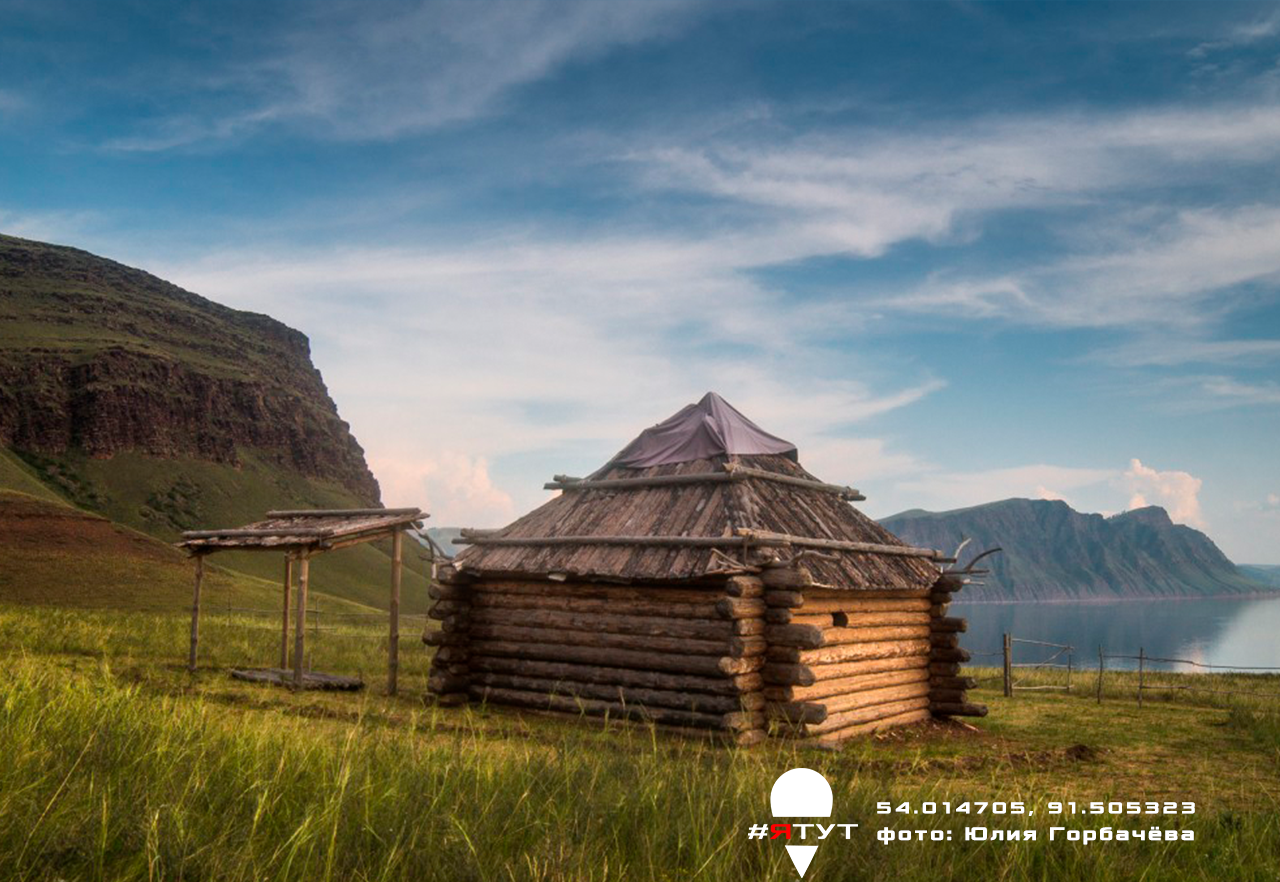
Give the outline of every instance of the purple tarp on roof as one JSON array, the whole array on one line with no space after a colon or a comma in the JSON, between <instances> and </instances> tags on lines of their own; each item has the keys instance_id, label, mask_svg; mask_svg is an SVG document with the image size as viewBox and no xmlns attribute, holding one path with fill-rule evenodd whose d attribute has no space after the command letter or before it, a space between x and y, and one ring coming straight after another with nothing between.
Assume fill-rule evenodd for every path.
<instances>
[{"instance_id":1,"label":"purple tarp on roof","mask_svg":"<svg viewBox=\"0 0 1280 882\"><path fill-rule=\"evenodd\" d=\"M766 432L713 392L709 392L696 404L688 405L666 420L644 431L618 454L606 467L642 468L704 459L720 455L751 455L782 454L796 459L797 449L792 443Z\"/></svg>"}]
</instances>

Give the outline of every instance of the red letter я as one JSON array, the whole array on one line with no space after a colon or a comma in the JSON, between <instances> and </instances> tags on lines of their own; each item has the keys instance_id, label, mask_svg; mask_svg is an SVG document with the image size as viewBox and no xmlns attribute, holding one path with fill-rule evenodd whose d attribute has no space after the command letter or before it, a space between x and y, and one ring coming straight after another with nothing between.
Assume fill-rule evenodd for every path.
<instances>
[{"instance_id":1,"label":"red letter \u044f","mask_svg":"<svg viewBox=\"0 0 1280 882\"><path fill-rule=\"evenodd\" d=\"M791 838L791 824L772 824L770 840L778 839L781 836L788 840Z\"/></svg>"}]
</instances>

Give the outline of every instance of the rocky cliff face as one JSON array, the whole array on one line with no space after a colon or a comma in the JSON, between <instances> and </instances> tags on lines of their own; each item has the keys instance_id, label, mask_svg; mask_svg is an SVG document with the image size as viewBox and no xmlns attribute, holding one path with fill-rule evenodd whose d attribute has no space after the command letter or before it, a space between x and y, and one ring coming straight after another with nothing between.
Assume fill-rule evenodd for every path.
<instances>
[{"instance_id":1,"label":"rocky cliff face","mask_svg":"<svg viewBox=\"0 0 1280 882\"><path fill-rule=\"evenodd\" d=\"M258 457L306 475L338 483L368 505L379 501L379 489L347 424L340 419L319 374L310 360L307 337L270 317L226 308L142 272L77 250L0 236L0 445L48 456L80 451L98 459L129 450L160 458L185 456L238 466L239 450L252 449Z\"/></svg>"},{"instance_id":2,"label":"rocky cliff face","mask_svg":"<svg viewBox=\"0 0 1280 882\"><path fill-rule=\"evenodd\" d=\"M962 557L966 558L987 547L1000 546L1005 551L982 562L993 571L968 599L1115 598L1150 596L1196 596L1250 593L1265 589L1240 572L1205 534L1186 526L1174 524L1162 508L1148 507L1109 517L1077 512L1061 501L1012 499L940 514L913 510L880 521L887 529L913 544L953 551L965 537L972 540Z\"/></svg>"}]
</instances>

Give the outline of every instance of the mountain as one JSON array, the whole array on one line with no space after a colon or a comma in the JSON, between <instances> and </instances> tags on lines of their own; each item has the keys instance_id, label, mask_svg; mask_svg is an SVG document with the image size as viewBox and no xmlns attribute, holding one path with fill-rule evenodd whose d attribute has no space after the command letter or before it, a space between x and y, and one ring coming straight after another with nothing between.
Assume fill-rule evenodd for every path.
<instances>
[{"instance_id":1,"label":"mountain","mask_svg":"<svg viewBox=\"0 0 1280 882\"><path fill-rule=\"evenodd\" d=\"M240 449L251 449L267 463L335 482L365 504L376 504L380 491L347 424L341 420L310 357L307 337L268 316L231 309L180 289L149 274L74 249L0 236L0 445L57 458L75 450L95 459L129 451L166 459L184 456L232 466L242 465Z\"/></svg>"},{"instance_id":2,"label":"mountain","mask_svg":"<svg viewBox=\"0 0 1280 882\"><path fill-rule=\"evenodd\" d=\"M445 552L451 557L463 550L463 546L453 544L453 540L461 537L462 527L433 527L426 530L431 539Z\"/></svg>"},{"instance_id":3,"label":"mountain","mask_svg":"<svg viewBox=\"0 0 1280 882\"><path fill-rule=\"evenodd\" d=\"M1077 512L1061 501L1010 499L974 507L939 513L911 510L881 520L881 525L913 544L952 551L967 537L972 540L962 557L966 559L986 548L1000 546L1005 550L982 561L992 572L967 600L1060 598L1105 599L1146 596L1195 596L1255 593L1266 588L1240 571L1203 532L1172 522L1163 508L1151 506L1108 517Z\"/></svg>"},{"instance_id":4,"label":"mountain","mask_svg":"<svg viewBox=\"0 0 1280 882\"><path fill-rule=\"evenodd\" d=\"M310 356L307 337L270 317L220 305L146 273L76 249L0 235L0 488L55 500L170 543L185 529L234 526L259 518L268 508L369 506L379 504L380 490L350 429L340 417ZM321 558L313 570L317 589L371 605L385 605L389 549L364 546ZM222 565L273 580L280 576L278 555L241 553L217 556ZM410 554L404 592L409 610L426 603L421 556Z\"/></svg>"},{"instance_id":5,"label":"mountain","mask_svg":"<svg viewBox=\"0 0 1280 882\"><path fill-rule=\"evenodd\" d=\"M1271 588L1280 588L1280 566L1274 565L1242 565L1238 567L1240 571L1250 578Z\"/></svg>"}]
</instances>

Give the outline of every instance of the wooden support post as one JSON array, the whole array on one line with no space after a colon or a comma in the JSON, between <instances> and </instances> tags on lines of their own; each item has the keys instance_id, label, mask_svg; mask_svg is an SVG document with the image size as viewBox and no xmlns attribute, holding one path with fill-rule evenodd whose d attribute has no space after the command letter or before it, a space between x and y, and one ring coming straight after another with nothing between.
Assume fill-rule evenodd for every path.
<instances>
[{"instance_id":1,"label":"wooden support post","mask_svg":"<svg viewBox=\"0 0 1280 882\"><path fill-rule=\"evenodd\" d=\"M309 580L309 558L304 551L298 557L298 580L295 628L294 668L293 683L295 688L299 689L303 687L308 584Z\"/></svg>"},{"instance_id":2,"label":"wooden support post","mask_svg":"<svg viewBox=\"0 0 1280 882\"><path fill-rule=\"evenodd\" d=\"M1096 701L1100 706L1102 699L1104 664L1104 654L1102 646L1098 646L1098 676L1096 692Z\"/></svg>"},{"instance_id":3,"label":"wooden support post","mask_svg":"<svg viewBox=\"0 0 1280 882\"><path fill-rule=\"evenodd\" d=\"M1071 686L1073 667L1073 654L1069 652L1067 658L1067 671L1066 692L1070 694Z\"/></svg>"},{"instance_id":4,"label":"wooden support post","mask_svg":"<svg viewBox=\"0 0 1280 882\"><path fill-rule=\"evenodd\" d=\"M1003 670L1004 692L1005 697L1011 697L1013 693L1012 670L1012 639L1010 634L1006 633L1003 636Z\"/></svg>"},{"instance_id":5,"label":"wooden support post","mask_svg":"<svg viewBox=\"0 0 1280 882\"><path fill-rule=\"evenodd\" d=\"M1143 704L1144 672L1145 660L1145 649L1140 647L1138 673L1138 707L1141 708Z\"/></svg>"},{"instance_id":6,"label":"wooden support post","mask_svg":"<svg viewBox=\"0 0 1280 882\"><path fill-rule=\"evenodd\" d=\"M390 609L390 626L388 656L388 694L394 696L397 692L399 633L399 616L402 570L402 530L396 530L392 536L392 567Z\"/></svg>"},{"instance_id":7,"label":"wooden support post","mask_svg":"<svg viewBox=\"0 0 1280 882\"><path fill-rule=\"evenodd\" d=\"M203 574L203 555L196 555L195 560L194 586L188 669L191 673L196 670L199 635L199 620Z\"/></svg>"},{"instance_id":8,"label":"wooden support post","mask_svg":"<svg viewBox=\"0 0 1280 882\"><path fill-rule=\"evenodd\" d=\"M286 553L285 560L283 589L281 655L279 668L283 671L289 668L289 625L291 593L293 578L293 553Z\"/></svg>"}]
</instances>

